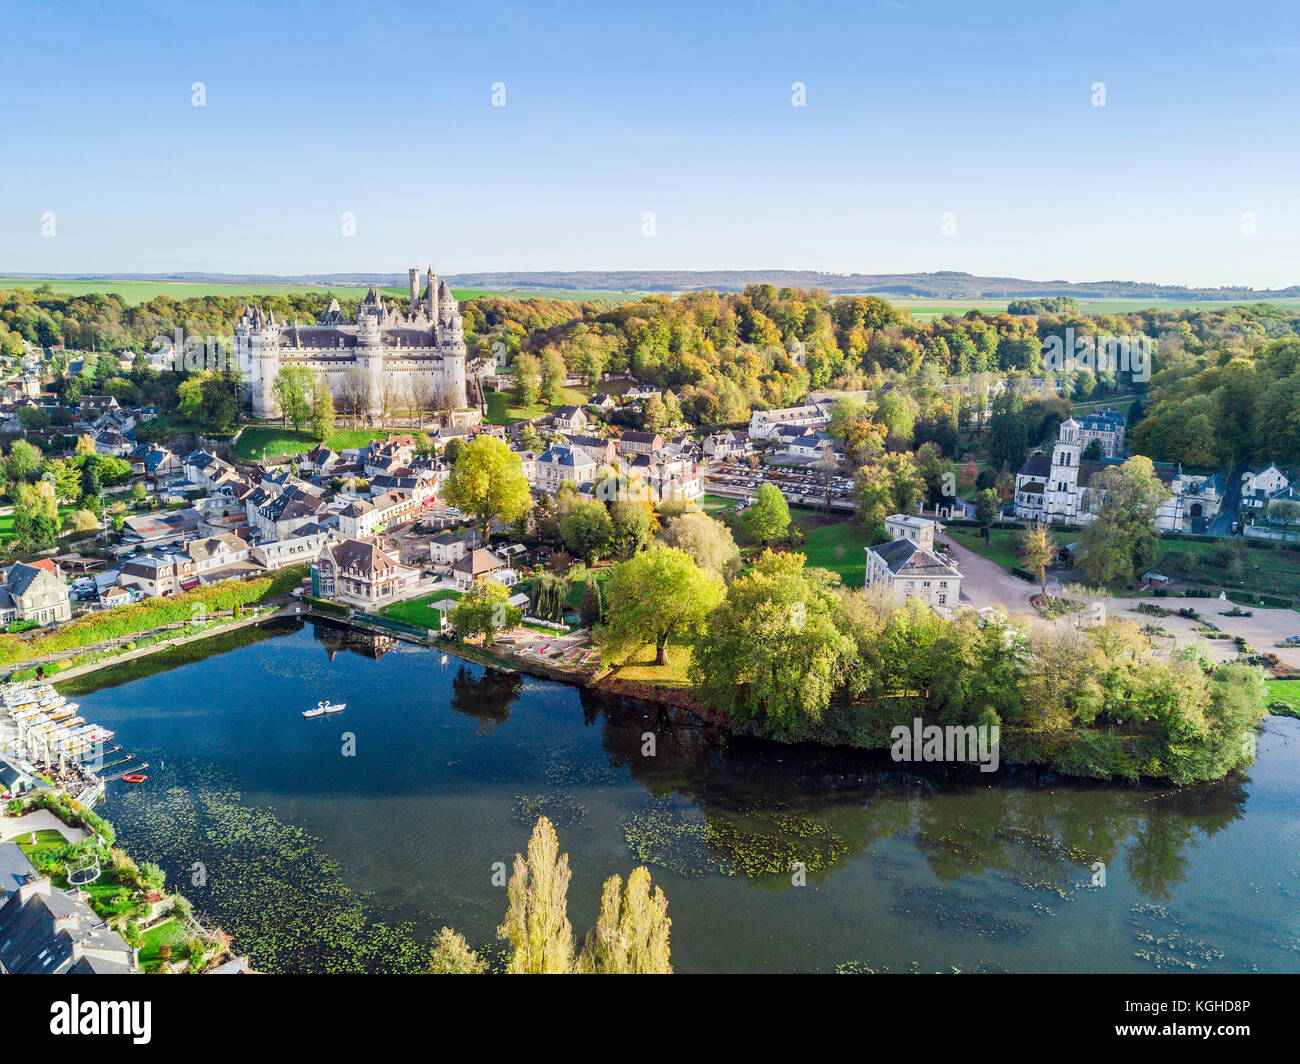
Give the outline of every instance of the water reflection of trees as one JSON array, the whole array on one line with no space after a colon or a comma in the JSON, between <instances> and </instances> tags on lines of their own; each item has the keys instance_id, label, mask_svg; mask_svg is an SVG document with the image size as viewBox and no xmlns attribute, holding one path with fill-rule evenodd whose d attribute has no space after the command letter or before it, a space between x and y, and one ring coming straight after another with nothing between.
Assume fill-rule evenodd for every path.
<instances>
[{"instance_id":1,"label":"water reflection of trees","mask_svg":"<svg viewBox=\"0 0 1300 1064\"><path fill-rule=\"evenodd\" d=\"M1038 769L1005 769L992 778L974 768L936 765L899 767L885 754L807 746L783 746L730 736L677 713L583 694L587 719L603 715L603 744L612 761L625 766L655 799L677 796L693 805L719 838L741 838L764 830L764 810L793 811L834 833L846 846L836 849L836 867L892 835L911 837L936 878L944 882L993 871L1022 886L1064 892L1090 879L1094 862L1125 869L1135 888L1148 898L1164 900L1185 877L1190 849L1243 816L1246 792L1240 779L1163 791L1147 786L1071 781ZM655 735L655 756L643 756L644 733ZM770 832L785 831L781 818L771 818Z\"/></svg>"},{"instance_id":2,"label":"water reflection of trees","mask_svg":"<svg viewBox=\"0 0 1300 1064\"><path fill-rule=\"evenodd\" d=\"M480 722L479 733L484 734L493 730L508 719L511 706L523 690L521 678L516 674L501 674L485 668L478 675L462 662L452 679L452 688L449 705L451 709Z\"/></svg>"}]
</instances>

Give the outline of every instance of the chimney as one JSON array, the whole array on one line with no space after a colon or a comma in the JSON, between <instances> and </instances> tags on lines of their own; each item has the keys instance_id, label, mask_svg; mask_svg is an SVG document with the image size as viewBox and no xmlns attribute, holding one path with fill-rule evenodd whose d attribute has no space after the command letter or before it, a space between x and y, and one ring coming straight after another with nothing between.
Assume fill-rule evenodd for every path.
<instances>
[{"instance_id":1,"label":"chimney","mask_svg":"<svg viewBox=\"0 0 1300 1064\"><path fill-rule=\"evenodd\" d=\"M419 273L418 268L414 267L408 270L409 280L409 293L410 297L409 310L413 315L416 310L419 294Z\"/></svg>"}]
</instances>

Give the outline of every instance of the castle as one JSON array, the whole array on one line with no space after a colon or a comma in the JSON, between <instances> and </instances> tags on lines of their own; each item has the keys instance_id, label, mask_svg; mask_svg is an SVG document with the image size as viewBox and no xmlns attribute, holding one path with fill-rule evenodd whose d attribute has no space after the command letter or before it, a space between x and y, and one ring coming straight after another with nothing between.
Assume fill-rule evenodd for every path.
<instances>
[{"instance_id":1,"label":"castle","mask_svg":"<svg viewBox=\"0 0 1300 1064\"><path fill-rule=\"evenodd\" d=\"M373 286L357 306L355 317L349 321L335 298L315 325L284 324L258 308L248 306L235 324L236 357L250 384L253 414L259 418L278 415L273 382L282 366L303 366L327 385L341 409L357 411L373 420L382 417L386 407L440 406L458 410L468 406L466 371L467 352L459 308L445 280L440 282L429 266L426 287L421 293L418 268L409 269L409 305L404 313L396 301L385 302Z\"/></svg>"}]
</instances>

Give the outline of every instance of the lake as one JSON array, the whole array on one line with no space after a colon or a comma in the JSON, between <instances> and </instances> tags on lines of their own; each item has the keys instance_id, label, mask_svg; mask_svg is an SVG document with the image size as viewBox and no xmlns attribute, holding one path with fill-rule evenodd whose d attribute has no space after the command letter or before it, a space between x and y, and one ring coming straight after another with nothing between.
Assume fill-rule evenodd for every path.
<instances>
[{"instance_id":1,"label":"lake","mask_svg":"<svg viewBox=\"0 0 1300 1064\"><path fill-rule=\"evenodd\" d=\"M669 899L674 967L679 972L974 971L1297 971L1300 962L1300 721L1270 716L1250 777L1191 787L1081 783L1038 770L1006 768L989 776L973 769L898 765L882 754L783 746L739 739L543 680L502 676L440 652L293 620L141 659L61 685L89 720L115 729L117 742L151 762L145 784L112 783L101 809L136 860L155 860L208 923L234 935L236 950L267 971L419 971L424 942L446 924L478 947L494 946L507 895L493 869L510 865L540 812L552 817L573 870L568 913L579 939L594 922L601 882L644 863ZM348 703L344 714L308 721L300 713L324 698Z\"/></svg>"}]
</instances>

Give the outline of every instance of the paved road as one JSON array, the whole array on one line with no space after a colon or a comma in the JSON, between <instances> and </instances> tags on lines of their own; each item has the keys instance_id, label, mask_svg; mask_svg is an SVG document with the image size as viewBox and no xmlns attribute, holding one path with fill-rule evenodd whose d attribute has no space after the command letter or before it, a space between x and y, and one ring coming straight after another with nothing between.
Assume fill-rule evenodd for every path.
<instances>
[{"instance_id":1,"label":"paved road","mask_svg":"<svg viewBox=\"0 0 1300 1064\"><path fill-rule=\"evenodd\" d=\"M69 842L77 842L87 837L88 833L82 828L67 826L50 812L43 809L29 812L20 817L0 817L0 841L8 841L35 831L50 829L58 830Z\"/></svg>"},{"instance_id":2,"label":"paved road","mask_svg":"<svg viewBox=\"0 0 1300 1064\"><path fill-rule=\"evenodd\" d=\"M945 537L940 537L963 576L961 600L977 610L990 606L1002 606L1012 615L1020 614L1037 615L1029 599L1039 591L1038 586L1016 578L996 563ZM1049 589L1053 585L1049 579Z\"/></svg>"}]
</instances>

